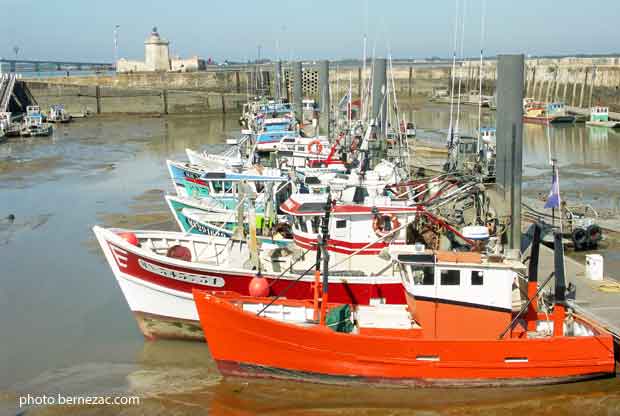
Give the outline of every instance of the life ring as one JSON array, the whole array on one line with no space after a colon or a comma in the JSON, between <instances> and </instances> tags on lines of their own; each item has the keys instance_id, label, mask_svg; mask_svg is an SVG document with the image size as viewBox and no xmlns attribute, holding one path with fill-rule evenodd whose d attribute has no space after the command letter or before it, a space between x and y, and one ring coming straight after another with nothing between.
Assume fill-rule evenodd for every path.
<instances>
[{"instance_id":1,"label":"life ring","mask_svg":"<svg viewBox=\"0 0 620 416\"><path fill-rule=\"evenodd\" d=\"M308 153L319 154L321 154L323 149L323 145L321 143L318 139L316 139L307 144L307 149Z\"/></svg>"},{"instance_id":2,"label":"life ring","mask_svg":"<svg viewBox=\"0 0 620 416\"><path fill-rule=\"evenodd\" d=\"M376 214L373 220L373 230L379 237L383 237L389 234L394 230L401 226L400 222L394 213L389 215L390 216ZM386 226L385 217L389 218L392 227L388 230Z\"/></svg>"}]
</instances>

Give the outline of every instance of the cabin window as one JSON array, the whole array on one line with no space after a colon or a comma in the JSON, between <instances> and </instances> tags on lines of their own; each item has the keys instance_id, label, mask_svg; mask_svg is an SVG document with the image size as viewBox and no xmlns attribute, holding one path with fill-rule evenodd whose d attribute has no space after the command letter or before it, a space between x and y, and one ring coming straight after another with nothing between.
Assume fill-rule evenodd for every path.
<instances>
[{"instance_id":1,"label":"cabin window","mask_svg":"<svg viewBox=\"0 0 620 416\"><path fill-rule=\"evenodd\" d=\"M481 271L473 270L471 274L471 285L474 286L478 286L483 285L484 281L483 278L483 272Z\"/></svg>"},{"instance_id":2,"label":"cabin window","mask_svg":"<svg viewBox=\"0 0 620 416\"><path fill-rule=\"evenodd\" d=\"M419 285L423 285L430 286L434 285L434 266L429 265L427 266L411 266L411 270L414 284Z\"/></svg>"},{"instance_id":3,"label":"cabin window","mask_svg":"<svg viewBox=\"0 0 620 416\"><path fill-rule=\"evenodd\" d=\"M224 192L229 192L229 193L233 192L233 182L228 181L224 181L226 182L223 182L224 190Z\"/></svg>"},{"instance_id":4,"label":"cabin window","mask_svg":"<svg viewBox=\"0 0 620 416\"><path fill-rule=\"evenodd\" d=\"M458 270L442 270L441 273L441 277L440 281L441 285L448 286L455 286L460 285L460 271Z\"/></svg>"},{"instance_id":5,"label":"cabin window","mask_svg":"<svg viewBox=\"0 0 620 416\"><path fill-rule=\"evenodd\" d=\"M338 229L342 229L346 228L347 224L347 220L337 220L336 223L336 228Z\"/></svg>"},{"instance_id":6,"label":"cabin window","mask_svg":"<svg viewBox=\"0 0 620 416\"><path fill-rule=\"evenodd\" d=\"M311 224L313 233L317 234L319 233L320 221L320 217L316 216L312 216L314 217L311 217Z\"/></svg>"},{"instance_id":7,"label":"cabin window","mask_svg":"<svg viewBox=\"0 0 620 416\"><path fill-rule=\"evenodd\" d=\"M220 181L212 181L211 184L212 188L215 193L221 193L222 191L222 182Z\"/></svg>"},{"instance_id":8,"label":"cabin window","mask_svg":"<svg viewBox=\"0 0 620 416\"><path fill-rule=\"evenodd\" d=\"M304 217L300 217L300 223L299 221L300 228L302 232L307 233L308 231L306 222L306 218Z\"/></svg>"}]
</instances>

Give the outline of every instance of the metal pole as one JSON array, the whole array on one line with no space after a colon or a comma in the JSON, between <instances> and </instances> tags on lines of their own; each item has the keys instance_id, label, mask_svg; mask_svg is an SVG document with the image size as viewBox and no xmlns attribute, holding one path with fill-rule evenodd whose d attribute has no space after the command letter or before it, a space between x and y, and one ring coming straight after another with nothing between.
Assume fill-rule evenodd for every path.
<instances>
[{"instance_id":1,"label":"metal pole","mask_svg":"<svg viewBox=\"0 0 620 416\"><path fill-rule=\"evenodd\" d=\"M373 100L372 107L372 117L380 128L381 136L385 137L387 130L387 68L387 60L384 58L377 58L374 63L373 74L373 89L372 96Z\"/></svg>"},{"instance_id":2,"label":"metal pole","mask_svg":"<svg viewBox=\"0 0 620 416\"><path fill-rule=\"evenodd\" d=\"M499 55L498 60L498 89L497 134L497 189L500 199L503 199L502 213L510 216L510 225L508 229L508 248L513 250L520 248L521 232L521 194L522 172L522 111L524 76L524 55Z\"/></svg>"},{"instance_id":3,"label":"metal pole","mask_svg":"<svg viewBox=\"0 0 620 416\"><path fill-rule=\"evenodd\" d=\"M303 111L302 102L303 98L302 77L302 64L299 60L293 63L293 100L294 108L296 116L300 123L303 123Z\"/></svg>"},{"instance_id":4,"label":"metal pole","mask_svg":"<svg viewBox=\"0 0 620 416\"><path fill-rule=\"evenodd\" d=\"M320 133L329 137L330 135L330 97L329 74L329 61L324 60L320 62L319 73L320 99L320 108L319 127Z\"/></svg>"}]
</instances>

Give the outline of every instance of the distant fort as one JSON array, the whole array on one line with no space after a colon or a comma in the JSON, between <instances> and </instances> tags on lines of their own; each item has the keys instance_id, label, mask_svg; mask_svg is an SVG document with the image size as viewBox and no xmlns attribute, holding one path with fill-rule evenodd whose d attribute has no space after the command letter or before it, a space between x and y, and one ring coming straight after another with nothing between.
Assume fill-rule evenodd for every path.
<instances>
[{"instance_id":1,"label":"distant fort","mask_svg":"<svg viewBox=\"0 0 620 416\"><path fill-rule=\"evenodd\" d=\"M155 72L190 72L204 70L206 67L205 61L197 56L184 59L177 57L170 57L169 46L170 42L160 37L160 36L155 26L152 31L145 41L145 61L129 60L122 58L116 62L117 72L122 73Z\"/></svg>"}]
</instances>

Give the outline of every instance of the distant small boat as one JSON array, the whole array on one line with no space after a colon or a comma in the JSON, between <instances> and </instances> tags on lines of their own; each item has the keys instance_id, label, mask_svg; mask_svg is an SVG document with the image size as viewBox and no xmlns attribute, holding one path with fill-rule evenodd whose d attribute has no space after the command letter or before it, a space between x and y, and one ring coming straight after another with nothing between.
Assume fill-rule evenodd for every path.
<instances>
[{"instance_id":1,"label":"distant small boat","mask_svg":"<svg viewBox=\"0 0 620 416\"><path fill-rule=\"evenodd\" d=\"M492 97L487 96L483 95L480 95L479 91L475 90L471 90L468 94L464 96L463 104L474 105L480 105L483 107L490 107L490 102Z\"/></svg>"},{"instance_id":2,"label":"distant small boat","mask_svg":"<svg viewBox=\"0 0 620 416\"><path fill-rule=\"evenodd\" d=\"M64 105L59 104L57 105L52 105L50 108L49 113L47 117L47 121L51 123L67 123L72 121L72 115L71 115L65 111Z\"/></svg>"},{"instance_id":3,"label":"distant small boat","mask_svg":"<svg viewBox=\"0 0 620 416\"><path fill-rule=\"evenodd\" d=\"M19 136L20 132L20 127L19 123L13 122L12 116L12 112L0 112L0 131L1 129L6 137L14 137Z\"/></svg>"},{"instance_id":4,"label":"distant small boat","mask_svg":"<svg viewBox=\"0 0 620 416\"><path fill-rule=\"evenodd\" d=\"M20 135L23 137L31 137L50 136L53 131L52 125L43 121L43 117L39 106L27 106L27 113L20 128Z\"/></svg>"},{"instance_id":5,"label":"distant small boat","mask_svg":"<svg viewBox=\"0 0 620 416\"><path fill-rule=\"evenodd\" d=\"M523 121L527 123L540 124L574 123L577 120L575 116L567 114L565 110L565 104L561 103L550 103L545 106L540 103L530 101L524 104L524 112Z\"/></svg>"},{"instance_id":6,"label":"distant small boat","mask_svg":"<svg viewBox=\"0 0 620 416\"><path fill-rule=\"evenodd\" d=\"M614 121L609 120L609 111L608 107L597 106L591 108L590 120L585 123L589 126L594 126L612 128L620 128L620 122Z\"/></svg>"}]
</instances>

